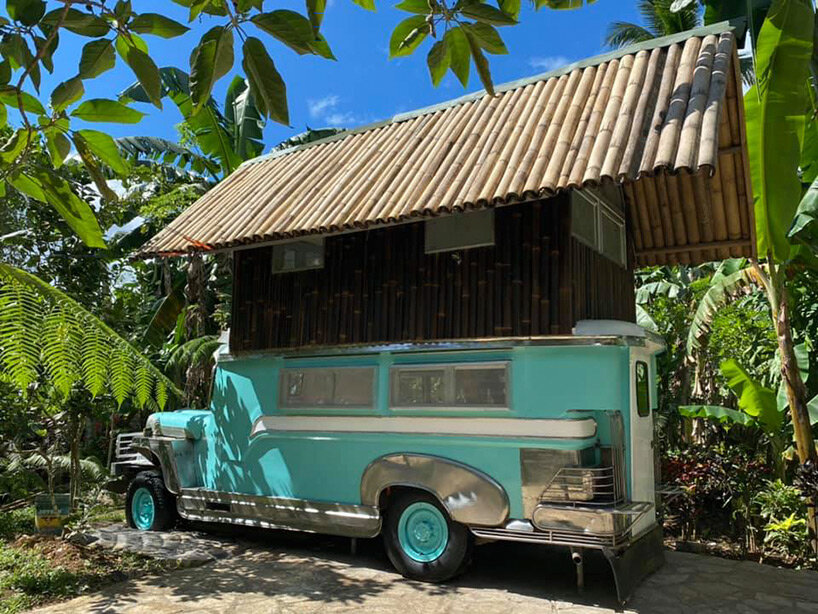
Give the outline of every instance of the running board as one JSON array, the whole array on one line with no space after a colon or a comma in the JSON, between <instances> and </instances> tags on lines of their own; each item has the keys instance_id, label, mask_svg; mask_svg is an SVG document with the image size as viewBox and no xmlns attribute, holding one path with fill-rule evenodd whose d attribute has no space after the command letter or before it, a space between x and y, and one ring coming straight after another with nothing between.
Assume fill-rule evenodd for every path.
<instances>
[{"instance_id":1,"label":"running board","mask_svg":"<svg viewBox=\"0 0 818 614\"><path fill-rule=\"evenodd\" d=\"M177 501L178 511L183 518L196 521L225 523L266 528L292 530L352 537L374 537L380 532L381 518L377 507L320 502L292 498L259 496L200 489L182 489Z\"/></svg>"}]
</instances>

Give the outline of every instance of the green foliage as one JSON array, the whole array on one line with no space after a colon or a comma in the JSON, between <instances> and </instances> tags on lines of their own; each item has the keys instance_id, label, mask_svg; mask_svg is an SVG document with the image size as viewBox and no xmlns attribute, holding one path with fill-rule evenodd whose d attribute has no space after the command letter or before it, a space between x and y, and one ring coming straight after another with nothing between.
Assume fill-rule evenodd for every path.
<instances>
[{"instance_id":1,"label":"green foliage","mask_svg":"<svg viewBox=\"0 0 818 614\"><path fill-rule=\"evenodd\" d=\"M605 38L605 44L610 47L617 48L663 36L674 34L695 28L702 24L702 17L696 0L692 0L683 5L677 1L669 0L639 0L637 8L645 25L641 25L628 22L616 21L609 25Z\"/></svg>"},{"instance_id":2,"label":"green foliage","mask_svg":"<svg viewBox=\"0 0 818 614\"><path fill-rule=\"evenodd\" d=\"M120 405L133 390L133 367L139 365L147 371L157 390L155 399L159 401L159 384L175 391L160 371L108 326L94 316L69 296L26 272L6 264L0 263L0 334L0 360L18 386L25 389L37 378L39 368L44 368L63 394L68 394L75 382L80 381L91 393L99 393L101 381L107 383ZM50 330L52 334L42 334L44 330Z\"/></svg>"},{"instance_id":3,"label":"green foliage","mask_svg":"<svg viewBox=\"0 0 818 614\"><path fill-rule=\"evenodd\" d=\"M432 44L427 56L427 64L432 82L435 86L439 85L447 71L451 71L464 87L468 85L470 68L473 63L483 86L489 94L494 95L494 89L488 61L485 54L508 54L506 46L494 26L509 26L517 24L521 4L519 0L498 0L497 6L477 0L449 2L445 0L404 0L395 7L412 15L399 23L392 32L389 43L389 58L408 56L415 52L427 38L438 39ZM536 9L543 7L554 9L576 9L592 2L580 0L535 0L534 5Z\"/></svg>"},{"instance_id":4,"label":"green foliage","mask_svg":"<svg viewBox=\"0 0 818 614\"><path fill-rule=\"evenodd\" d=\"M818 256L818 179L815 179L806 192L800 202L797 209L791 226L787 235L790 240L796 241L807 246Z\"/></svg>"},{"instance_id":5,"label":"green foliage","mask_svg":"<svg viewBox=\"0 0 818 614\"><path fill-rule=\"evenodd\" d=\"M54 542L46 541L41 546L37 544L16 547L0 542L0 614L15 614L49 601L74 597L90 589L97 589L105 584L165 569L165 565L135 555L122 552L112 553L91 550L83 551L68 544L61 544L62 558L52 556Z\"/></svg>"},{"instance_id":6,"label":"green foliage","mask_svg":"<svg viewBox=\"0 0 818 614\"><path fill-rule=\"evenodd\" d=\"M782 415L777 405L775 393L772 389L764 387L756 381L733 359L729 359L721 365L721 370L729 386L737 398L739 408L754 419L768 432L775 433L780 429L782 422Z\"/></svg>"},{"instance_id":7,"label":"green foliage","mask_svg":"<svg viewBox=\"0 0 818 614\"><path fill-rule=\"evenodd\" d=\"M27 506L22 508L5 512L0 512L0 540L12 540L20 535L33 533L35 528L35 515L33 506Z\"/></svg>"},{"instance_id":8,"label":"green foliage","mask_svg":"<svg viewBox=\"0 0 818 614\"><path fill-rule=\"evenodd\" d=\"M757 246L758 253L763 256L770 255L777 263L789 259L791 249L787 234L801 196L801 185L798 175L809 90L806 86L813 46L814 10L811 0L775 0L771 6L760 32L755 51L757 82L745 95L748 141L755 207Z\"/></svg>"},{"instance_id":9,"label":"green foliage","mask_svg":"<svg viewBox=\"0 0 818 614\"><path fill-rule=\"evenodd\" d=\"M809 532L806 520L807 508L797 487L784 484L781 480L767 481L764 488L755 495L753 502L763 523L764 538L763 545L765 553L805 558L810 554Z\"/></svg>"}]
</instances>

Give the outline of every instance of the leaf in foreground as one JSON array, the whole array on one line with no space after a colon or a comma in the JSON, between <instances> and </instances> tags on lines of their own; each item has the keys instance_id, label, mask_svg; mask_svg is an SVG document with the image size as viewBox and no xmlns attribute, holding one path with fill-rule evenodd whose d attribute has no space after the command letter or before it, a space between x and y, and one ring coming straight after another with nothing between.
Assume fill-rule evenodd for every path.
<instances>
[{"instance_id":1,"label":"leaf in foreground","mask_svg":"<svg viewBox=\"0 0 818 614\"><path fill-rule=\"evenodd\" d=\"M163 409L168 389L179 398L182 394L159 369L108 326L66 294L27 272L5 263L0 263L0 364L22 390L35 381L41 371L62 388L79 383L97 396L107 384L120 404L130 395L137 401L147 401L146 381L150 380L151 397Z\"/></svg>"}]
</instances>

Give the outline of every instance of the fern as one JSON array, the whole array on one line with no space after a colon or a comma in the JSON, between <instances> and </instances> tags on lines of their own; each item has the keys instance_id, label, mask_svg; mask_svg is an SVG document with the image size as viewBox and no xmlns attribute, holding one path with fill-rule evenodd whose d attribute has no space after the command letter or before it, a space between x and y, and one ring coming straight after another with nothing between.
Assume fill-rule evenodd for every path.
<instances>
[{"instance_id":1,"label":"fern","mask_svg":"<svg viewBox=\"0 0 818 614\"><path fill-rule=\"evenodd\" d=\"M81 350L81 368L83 380L86 387L94 397L102 393L105 387L108 359L111 349L110 340L100 328L90 327L83 331Z\"/></svg>"},{"instance_id":2,"label":"fern","mask_svg":"<svg viewBox=\"0 0 818 614\"><path fill-rule=\"evenodd\" d=\"M155 393L156 401L160 409L163 411L167 403L168 397L168 386L166 382L168 380L164 379L157 379Z\"/></svg>"},{"instance_id":3,"label":"fern","mask_svg":"<svg viewBox=\"0 0 818 614\"><path fill-rule=\"evenodd\" d=\"M20 287L12 285L5 285L0 288L0 356L3 367L17 386L24 390L36 380L38 375L37 368L40 362L40 333L39 328L42 311L41 301Z\"/></svg>"},{"instance_id":4,"label":"fern","mask_svg":"<svg viewBox=\"0 0 818 614\"><path fill-rule=\"evenodd\" d=\"M60 391L65 392L75 384L82 384L94 395L100 394L107 384L119 404L132 395L140 406L144 406L150 396L149 391L155 388L155 401L161 408L167 403L168 392L181 399L182 392L143 355L112 329L69 296L28 272L0 262L0 365L16 385L23 389L35 381L41 373L49 378Z\"/></svg>"},{"instance_id":5,"label":"fern","mask_svg":"<svg viewBox=\"0 0 818 614\"><path fill-rule=\"evenodd\" d=\"M54 309L45 315L43 322L42 337L42 358L48 374L57 390L64 395L68 395L75 381L80 379L79 368L80 364L79 357L81 338L81 330L72 313L61 309Z\"/></svg>"},{"instance_id":6,"label":"fern","mask_svg":"<svg viewBox=\"0 0 818 614\"><path fill-rule=\"evenodd\" d=\"M141 363L137 365L134 378L134 385L135 393L138 405L144 407L150 397L153 387L154 376L152 372L146 368L145 364Z\"/></svg>"},{"instance_id":7,"label":"fern","mask_svg":"<svg viewBox=\"0 0 818 614\"><path fill-rule=\"evenodd\" d=\"M130 392L134 391L133 366L131 358L127 353L122 351L117 347L111 354L108 364L109 374L109 384L112 394L120 407Z\"/></svg>"}]
</instances>

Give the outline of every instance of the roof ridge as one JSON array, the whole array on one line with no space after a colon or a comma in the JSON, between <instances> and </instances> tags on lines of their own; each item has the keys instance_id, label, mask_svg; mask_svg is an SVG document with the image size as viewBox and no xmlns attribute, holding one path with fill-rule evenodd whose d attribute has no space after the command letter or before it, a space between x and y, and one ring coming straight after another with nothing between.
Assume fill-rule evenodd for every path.
<instances>
[{"instance_id":1,"label":"roof ridge","mask_svg":"<svg viewBox=\"0 0 818 614\"><path fill-rule=\"evenodd\" d=\"M526 86L536 82L555 78L582 68L594 66L640 52L673 45L691 38L719 34L735 29L739 25L734 21L724 21L637 43L588 58L583 59L562 67L546 72L497 85L494 89L497 94ZM378 121L311 142L262 155L243 162L239 168L263 162L294 153L309 148L343 139L358 134L366 132L391 124L401 122L480 99L486 94L485 88L453 99L395 115L388 119Z\"/></svg>"}]
</instances>

